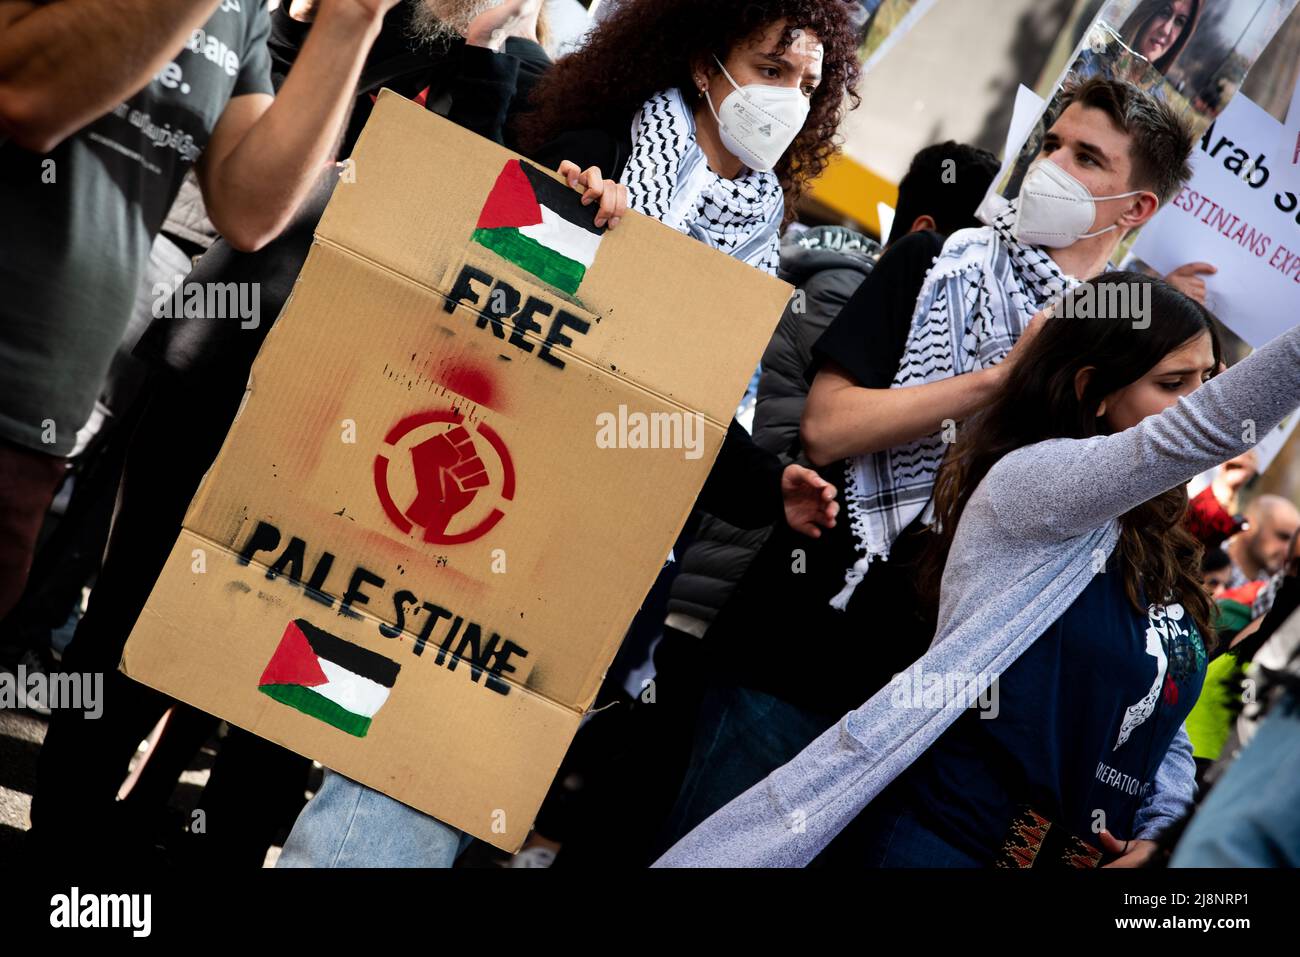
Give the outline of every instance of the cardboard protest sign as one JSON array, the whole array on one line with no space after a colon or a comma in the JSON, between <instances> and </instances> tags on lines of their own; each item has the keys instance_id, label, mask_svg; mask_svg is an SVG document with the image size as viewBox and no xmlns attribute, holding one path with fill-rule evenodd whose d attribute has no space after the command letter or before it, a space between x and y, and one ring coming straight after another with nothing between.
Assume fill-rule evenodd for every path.
<instances>
[{"instance_id":1,"label":"cardboard protest sign","mask_svg":"<svg viewBox=\"0 0 1300 957\"><path fill-rule=\"evenodd\" d=\"M253 366L245 405L186 517L182 531L126 648L122 668L130 676L285 746L509 851L518 848L634 614L658 573L717 453L733 410L790 295L791 287L645 217L630 213L614 233L593 228L594 209L545 171L393 94L384 92L353 154L355 181L338 185L290 300Z\"/></svg>"},{"instance_id":2,"label":"cardboard protest sign","mask_svg":"<svg viewBox=\"0 0 1300 957\"><path fill-rule=\"evenodd\" d=\"M1204 133L1192 155L1193 177L1143 230L1131 252L1163 276L1186 262L1205 261L1214 264L1219 272L1205 276L1208 308L1247 343L1256 348L1292 327L1300 308L1300 202L1295 193L1275 188L1273 151L1281 125L1246 97L1239 95Z\"/></svg>"},{"instance_id":3,"label":"cardboard protest sign","mask_svg":"<svg viewBox=\"0 0 1300 957\"><path fill-rule=\"evenodd\" d=\"M1071 50L1053 84L1040 84L1039 94L1046 100L1038 118L1008 157L1017 157L995 181L980 210L980 217L989 223L1017 195L1027 169L1040 150L1048 118L1057 115L1063 90L1095 76L1132 82L1168 104L1188 121L1198 136L1229 105L1248 72L1275 33L1297 5L1297 0L1171 0L1079 0L1050 63L1060 64L1062 51Z\"/></svg>"}]
</instances>

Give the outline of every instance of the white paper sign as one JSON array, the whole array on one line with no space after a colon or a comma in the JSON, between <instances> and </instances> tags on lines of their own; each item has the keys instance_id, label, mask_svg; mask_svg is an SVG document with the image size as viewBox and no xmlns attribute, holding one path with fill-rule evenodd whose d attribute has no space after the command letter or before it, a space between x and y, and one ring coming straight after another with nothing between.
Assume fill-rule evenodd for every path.
<instances>
[{"instance_id":1,"label":"white paper sign","mask_svg":"<svg viewBox=\"0 0 1300 957\"><path fill-rule=\"evenodd\" d=\"M1024 84L1020 84L1017 89L1013 112L1003 153L1005 168L1015 162L1016 157L1014 152L1027 140L1037 120L1047 105L1045 100Z\"/></svg>"},{"instance_id":2,"label":"white paper sign","mask_svg":"<svg viewBox=\"0 0 1300 957\"><path fill-rule=\"evenodd\" d=\"M1264 344L1300 321L1300 202L1295 194L1277 188L1274 158L1282 124L1239 93L1199 142L1193 156L1193 179L1142 231L1131 253L1164 275L1189 262L1204 261L1217 266L1218 273L1206 276L1209 309L1224 323L1254 348Z\"/></svg>"},{"instance_id":3,"label":"white paper sign","mask_svg":"<svg viewBox=\"0 0 1300 957\"><path fill-rule=\"evenodd\" d=\"M1020 84L1017 90L1003 154L1002 166L976 213L978 219L988 225L1007 207L1008 202L997 190L997 184L1001 182L1017 161L1020 145L1025 143L1046 106L1046 101L1027 86Z\"/></svg>"}]
</instances>

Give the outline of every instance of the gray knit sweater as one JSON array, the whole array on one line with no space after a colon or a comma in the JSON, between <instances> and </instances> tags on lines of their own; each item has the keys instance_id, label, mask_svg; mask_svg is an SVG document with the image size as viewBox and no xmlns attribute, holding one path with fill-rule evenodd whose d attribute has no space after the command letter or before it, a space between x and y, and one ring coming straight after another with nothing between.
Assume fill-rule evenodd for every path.
<instances>
[{"instance_id":1,"label":"gray knit sweater","mask_svg":"<svg viewBox=\"0 0 1300 957\"><path fill-rule=\"evenodd\" d=\"M1055 439L1019 449L998 462L974 492L960 520L942 582L938 629L930 649L913 667L929 674L992 676L1004 672L1075 601L1118 542L1120 515L1247 449L1300 405L1300 329L1298 325L1161 414L1123 432L1081 440ZM937 708L895 708L888 686L827 731L793 759L710 817L668 851L654 866L804 866L958 717L968 702L956 698ZM1194 766L1185 731L1179 732L1136 819L1134 837L1151 839L1183 813L1194 795Z\"/></svg>"}]
</instances>

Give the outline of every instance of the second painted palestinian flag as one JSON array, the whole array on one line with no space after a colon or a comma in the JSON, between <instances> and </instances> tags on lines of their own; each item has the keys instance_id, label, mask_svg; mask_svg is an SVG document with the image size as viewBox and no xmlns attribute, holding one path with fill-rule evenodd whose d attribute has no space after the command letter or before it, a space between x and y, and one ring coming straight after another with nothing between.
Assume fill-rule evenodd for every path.
<instances>
[{"instance_id":1,"label":"second painted palestinian flag","mask_svg":"<svg viewBox=\"0 0 1300 957\"><path fill-rule=\"evenodd\" d=\"M511 160L505 165L485 203L472 239L547 283L571 295L575 294L596 256L605 228L593 225L597 206L582 206L581 194L532 165L518 160Z\"/></svg>"},{"instance_id":2,"label":"second painted palestinian flag","mask_svg":"<svg viewBox=\"0 0 1300 957\"><path fill-rule=\"evenodd\" d=\"M288 624L277 648L259 680L258 690L278 701L355 736L365 737L374 716L386 701L401 667L394 661L332 635L301 618Z\"/></svg>"}]
</instances>

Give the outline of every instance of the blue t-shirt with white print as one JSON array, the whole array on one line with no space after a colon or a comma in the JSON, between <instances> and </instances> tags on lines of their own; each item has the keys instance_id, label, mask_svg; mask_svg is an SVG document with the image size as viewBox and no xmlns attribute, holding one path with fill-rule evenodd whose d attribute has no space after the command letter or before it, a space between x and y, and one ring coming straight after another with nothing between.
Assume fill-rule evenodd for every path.
<instances>
[{"instance_id":1,"label":"blue t-shirt with white print","mask_svg":"<svg viewBox=\"0 0 1300 957\"><path fill-rule=\"evenodd\" d=\"M1130 601L1113 555L1105 573L1098 573L1070 607L996 682L996 694L984 699L987 706L966 711L898 781L904 801L925 824L950 843L985 861L998 857L1013 820L1025 805L1099 850L1099 831L1104 827L1122 841L1133 837L1134 819L1173 740L1200 693L1208 659L1199 631L1182 605L1151 606L1140 614Z\"/></svg>"}]
</instances>

